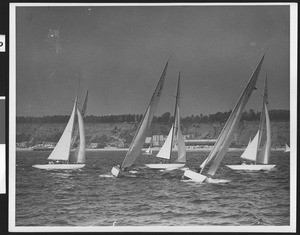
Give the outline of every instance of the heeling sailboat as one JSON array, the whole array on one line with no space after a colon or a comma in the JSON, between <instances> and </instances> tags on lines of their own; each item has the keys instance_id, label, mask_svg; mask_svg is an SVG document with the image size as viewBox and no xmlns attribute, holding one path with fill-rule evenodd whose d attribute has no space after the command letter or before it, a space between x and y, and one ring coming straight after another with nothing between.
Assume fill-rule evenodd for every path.
<instances>
[{"instance_id":1,"label":"heeling sailboat","mask_svg":"<svg viewBox=\"0 0 300 235\"><path fill-rule=\"evenodd\" d=\"M111 170L111 172L115 177L119 177L122 176L123 171L128 169L136 160L141 154L142 152L142 148L144 144L150 125L158 104L160 99L160 96L162 91L168 64L168 62L167 62L158 83L154 92L152 96L149 104L146 110L142 120L134 136L133 140L125 157L121 165L114 166Z\"/></svg>"},{"instance_id":2,"label":"heeling sailboat","mask_svg":"<svg viewBox=\"0 0 300 235\"><path fill-rule=\"evenodd\" d=\"M166 159L170 161L171 157L172 150L175 142L177 142L178 152L178 156L174 163L169 163L149 164L145 164L145 167L146 166L153 169L164 169L171 170L181 168L185 166L186 160L186 153L184 139L180 129L180 114L179 109L180 87L180 74L179 72L177 91L175 105L174 118L174 122L171 128L167 138L164 144L156 156L158 158Z\"/></svg>"},{"instance_id":3,"label":"heeling sailboat","mask_svg":"<svg viewBox=\"0 0 300 235\"><path fill-rule=\"evenodd\" d=\"M72 153L70 153L69 162L72 163L78 163L79 154L79 150L81 142L80 142L75 151L72 151ZM74 133L71 143L71 147L70 147L72 150L74 143L77 141L78 137L78 133L79 135L81 134L80 131L79 120L78 121L78 125L74 125ZM81 110L80 113L82 121L82 123L84 123L83 120L85 116L86 112L88 96L88 90L87 90L84 102ZM79 136L79 140L83 138L85 138L85 134L83 137ZM86 161L82 162L80 163L86 163L84 162ZM83 131L85 130L83 129L82 129ZM77 117L79 118L79 116Z\"/></svg>"},{"instance_id":4,"label":"heeling sailboat","mask_svg":"<svg viewBox=\"0 0 300 235\"><path fill-rule=\"evenodd\" d=\"M233 139L234 134L237 128L241 118L242 113L251 95L253 90L256 89L255 87L263 61L265 54L264 54L261 59L249 80L247 85L241 95L238 101L230 115L217 140L214 146L209 155L200 166L197 170L197 173L188 169L184 172L184 176L198 182L205 182L203 181L209 182L209 180L215 173L226 153ZM213 161L210 167L207 172L207 176L202 174L201 174L206 165L212 161Z\"/></svg>"},{"instance_id":5,"label":"heeling sailboat","mask_svg":"<svg viewBox=\"0 0 300 235\"><path fill-rule=\"evenodd\" d=\"M77 169L81 168L85 166L84 161L85 163L85 139L83 119L80 112L77 107L77 95L76 97L71 115L66 127L60 139L48 158L49 163L41 165L33 165L33 167L40 169L52 170L67 169ZM70 163L69 159L70 155L71 142L75 119L76 112L77 112L78 118L80 141L78 155L76 163Z\"/></svg>"},{"instance_id":6,"label":"heeling sailboat","mask_svg":"<svg viewBox=\"0 0 300 235\"><path fill-rule=\"evenodd\" d=\"M267 77L265 81L263 100L261 113L259 129L254 139L248 145L241 157L243 159L251 161L256 163L253 165L244 164L238 165L225 165L233 170L249 170L253 171L266 170L270 170L277 165L271 165L269 164L271 144L271 131L270 120L268 112L268 98L267 81ZM261 143L264 126L264 122L266 122L266 140L262 148L259 150L260 143Z\"/></svg>"}]
</instances>

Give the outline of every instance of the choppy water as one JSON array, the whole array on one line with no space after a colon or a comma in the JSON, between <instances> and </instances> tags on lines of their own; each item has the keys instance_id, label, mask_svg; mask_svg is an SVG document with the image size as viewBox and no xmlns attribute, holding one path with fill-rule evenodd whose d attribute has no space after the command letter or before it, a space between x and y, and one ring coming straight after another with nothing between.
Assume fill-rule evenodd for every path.
<instances>
[{"instance_id":1,"label":"choppy water","mask_svg":"<svg viewBox=\"0 0 300 235\"><path fill-rule=\"evenodd\" d=\"M183 172L178 170L166 173L152 170L142 167L142 163L150 163L153 158L145 156L139 158L137 162L139 166L135 177L125 178L115 178L111 176L110 171L111 167L122 162L126 152L102 152L87 152L87 162L85 167L79 170L46 171L33 168L33 164L45 163L50 152L17 152L16 183L16 226L135 226L151 225L172 226L243 225L289 225L290 203L290 180L289 157L280 152L271 152L271 163L276 164L276 170L268 172L244 173L235 172L227 168L224 164L238 164L240 152L230 152L224 159L214 178L229 181L228 183L210 184L203 184L181 180ZM192 169L204 160L208 153L194 152L188 152L188 166Z\"/></svg>"}]
</instances>

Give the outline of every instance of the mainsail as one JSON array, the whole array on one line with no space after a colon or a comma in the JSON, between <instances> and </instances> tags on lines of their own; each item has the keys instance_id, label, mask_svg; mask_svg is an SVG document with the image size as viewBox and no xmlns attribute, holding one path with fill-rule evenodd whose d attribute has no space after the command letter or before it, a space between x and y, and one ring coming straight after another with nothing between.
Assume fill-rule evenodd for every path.
<instances>
[{"instance_id":1,"label":"mainsail","mask_svg":"<svg viewBox=\"0 0 300 235\"><path fill-rule=\"evenodd\" d=\"M267 164L269 163L270 154L271 144L271 129L270 120L268 112L268 106L267 108L268 100L267 102L268 97L267 92L267 78L266 76L265 84L264 93L262 113L264 113L264 118L266 122L266 140L262 148L259 152L257 156L256 162L258 163Z\"/></svg>"},{"instance_id":2,"label":"mainsail","mask_svg":"<svg viewBox=\"0 0 300 235\"><path fill-rule=\"evenodd\" d=\"M81 114L84 119L86 111L87 106L88 94L88 90L87 90L84 102L81 110ZM78 137L78 132L79 130L77 125L75 125L74 130L74 135L72 139L71 148L72 148Z\"/></svg>"},{"instance_id":3,"label":"mainsail","mask_svg":"<svg viewBox=\"0 0 300 235\"><path fill-rule=\"evenodd\" d=\"M186 149L183 136L181 132L180 127L177 132L177 140L178 152L178 156L176 160L175 161L175 162L180 163L186 163Z\"/></svg>"},{"instance_id":4,"label":"mainsail","mask_svg":"<svg viewBox=\"0 0 300 235\"><path fill-rule=\"evenodd\" d=\"M83 119L81 112L77 109L78 123L80 139L80 142L78 152L77 163L85 163L85 133Z\"/></svg>"},{"instance_id":5,"label":"mainsail","mask_svg":"<svg viewBox=\"0 0 300 235\"><path fill-rule=\"evenodd\" d=\"M180 84L180 73L179 72L176 99L175 106L175 110L174 114L175 120L174 126L177 143L178 151L178 156L175 162L180 163L185 163L186 161L186 149L183 136L181 132L180 125Z\"/></svg>"},{"instance_id":6,"label":"mainsail","mask_svg":"<svg viewBox=\"0 0 300 235\"><path fill-rule=\"evenodd\" d=\"M69 157L70 148L71 144L71 140L73 131L74 122L75 118L75 114L77 107L77 95L76 97L72 113L65 129L60 139L52 152L48 158L48 160L61 160L68 161Z\"/></svg>"},{"instance_id":7,"label":"mainsail","mask_svg":"<svg viewBox=\"0 0 300 235\"><path fill-rule=\"evenodd\" d=\"M225 125L218 139L209 155L206 159L201 165L200 168L202 168L201 173L204 168L209 162L213 160L213 161L207 173L209 175L213 176L225 155L233 139L234 133L238 126L243 111L251 95L253 90L256 89L255 87L262 64L265 54L264 54L261 59L257 66L248 83L246 87L242 93L239 99Z\"/></svg>"},{"instance_id":8,"label":"mainsail","mask_svg":"<svg viewBox=\"0 0 300 235\"><path fill-rule=\"evenodd\" d=\"M143 117L142 121L139 126L136 132L132 142L126 155L121 166L121 168L123 168L131 166L136 160L140 155L146 138L147 134L149 128L153 117L160 99L160 96L162 91L166 73L168 62L167 62L164 69L156 88L153 94L149 104Z\"/></svg>"}]
</instances>

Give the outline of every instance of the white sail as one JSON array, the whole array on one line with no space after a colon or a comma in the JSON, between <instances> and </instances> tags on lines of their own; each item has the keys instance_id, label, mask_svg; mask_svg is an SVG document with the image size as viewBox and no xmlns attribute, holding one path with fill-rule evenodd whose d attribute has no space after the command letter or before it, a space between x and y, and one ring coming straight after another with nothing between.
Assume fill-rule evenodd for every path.
<instances>
[{"instance_id":1,"label":"white sail","mask_svg":"<svg viewBox=\"0 0 300 235\"><path fill-rule=\"evenodd\" d=\"M290 152L290 147L286 144L285 143L285 148L284 152L287 153L285 152Z\"/></svg>"},{"instance_id":2,"label":"white sail","mask_svg":"<svg viewBox=\"0 0 300 235\"><path fill-rule=\"evenodd\" d=\"M230 116L227 121L218 139L209 155L206 159L201 165L202 171L207 164L212 160L214 160L209 169L207 174L214 175L216 171L227 151L233 139L233 136L237 128L243 111L255 87L262 64L265 54L264 54L261 59L257 66L248 83L241 95Z\"/></svg>"},{"instance_id":3,"label":"white sail","mask_svg":"<svg viewBox=\"0 0 300 235\"><path fill-rule=\"evenodd\" d=\"M175 123L175 130L177 130L177 139L178 155L177 160L176 158L175 162L184 163L186 162L186 149L183 135L182 134L180 127L180 117L179 100L177 103L177 113ZM176 95L179 97L179 94Z\"/></svg>"},{"instance_id":4,"label":"white sail","mask_svg":"<svg viewBox=\"0 0 300 235\"><path fill-rule=\"evenodd\" d=\"M150 126L153 117L160 99L160 96L162 91L166 73L168 62L167 62L159 81L150 101L150 102L143 117L143 119L139 126L127 153L125 157L121 166L121 168L124 168L132 165L141 154L142 150L147 134L147 132Z\"/></svg>"},{"instance_id":5,"label":"white sail","mask_svg":"<svg viewBox=\"0 0 300 235\"><path fill-rule=\"evenodd\" d=\"M78 145L75 151L70 153L69 160L69 162L74 163L78 163L78 157L80 145ZM78 139L79 129L78 125L74 124L74 134L72 138L71 145L70 149L71 147L71 150L74 144L77 140ZM88 90L87 90L84 102L80 113L81 113L82 118L86 117L85 116L87 106L88 94Z\"/></svg>"},{"instance_id":6,"label":"white sail","mask_svg":"<svg viewBox=\"0 0 300 235\"><path fill-rule=\"evenodd\" d=\"M65 129L60 139L52 152L48 158L48 160L61 160L68 161L71 143L73 129L75 116L75 113L77 105L77 97L76 97L72 113Z\"/></svg>"},{"instance_id":7,"label":"white sail","mask_svg":"<svg viewBox=\"0 0 300 235\"><path fill-rule=\"evenodd\" d=\"M80 111L77 108L78 123L79 131L79 135L80 141L79 148L78 152L77 163L85 163L85 143L86 145L85 136L85 132L84 127L83 118Z\"/></svg>"},{"instance_id":8,"label":"white sail","mask_svg":"<svg viewBox=\"0 0 300 235\"><path fill-rule=\"evenodd\" d=\"M172 140L173 130L174 130L173 125L172 125L171 129L165 141L163 146L162 146L160 150L156 156L157 157L166 159L170 159L171 157Z\"/></svg>"},{"instance_id":9,"label":"white sail","mask_svg":"<svg viewBox=\"0 0 300 235\"><path fill-rule=\"evenodd\" d=\"M263 147L259 152L257 158L257 163L266 164L270 163L269 162L270 155L271 143L271 132L270 121L267 106L265 103L265 108L266 126L266 130L267 136L266 141Z\"/></svg>"},{"instance_id":10,"label":"white sail","mask_svg":"<svg viewBox=\"0 0 300 235\"><path fill-rule=\"evenodd\" d=\"M175 107L175 111L174 115L175 119L174 122L174 126L176 137L177 144L178 150L178 156L176 160L174 161L177 163L186 163L186 149L184 140L183 136L181 132L180 125L180 71L179 74L178 81L176 98Z\"/></svg>"},{"instance_id":11,"label":"white sail","mask_svg":"<svg viewBox=\"0 0 300 235\"><path fill-rule=\"evenodd\" d=\"M84 102L81 110L81 114L83 118L85 117L86 109L87 108L88 94L89 91L87 90ZM77 139L79 130L77 126L78 125L75 125L74 130L74 135L72 139L71 145L71 149L72 148L74 144ZM79 149L75 150L78 151L78 150Z\"/></svg>"},{"instance_id":12,"label":"white sail","mask_svg":"<svg viewBox=\"0 0 300 235\"><path fill-rule=\"evenodd\" d=\"M152 154L152 149L150 145L149 148L144 152L149 155Z\"/></svg>"},{"instance_id":13,"label":"white sail","mask_svg":"<svg viewBox=\"0 0 300 235\"><path fill-rule=\"evenodd\" d=\"M241 156L242 159L253 161L255 162L256 160L257 150L258 146L259 132L260 131L258 131L253 140L250 142L249 143L247 147Z\"/></svg>"},{"instance_id":14,"label":"white sail","mask_svg":"<svg viewBox=\"0 0 300 235\"><path fill-rule=\"evenodd\" d=\"M182 163L186 163L186 150L183 136L180 129L178 129L177 134L177 140L178 152L178 156L175 162Z\"/></svg>"}]
</instances>

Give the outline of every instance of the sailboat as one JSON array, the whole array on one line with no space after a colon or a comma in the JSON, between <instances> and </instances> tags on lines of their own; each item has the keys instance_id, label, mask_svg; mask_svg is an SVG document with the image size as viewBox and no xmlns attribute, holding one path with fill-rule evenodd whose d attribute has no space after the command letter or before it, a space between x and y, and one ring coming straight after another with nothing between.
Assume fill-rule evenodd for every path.
<instances>
[{"instance_id":1,"label":"sailboat","mask_svg":"<svg viewBox=\"0 0 300 235\"><path fill-rule=\"evenodd\" d=\"M143 154L146 155L152 155L152 147L150 142L150 145L147 149Z\"/></svg>"},{"instance_id":2,"label":"sailboat","mask_svg":"<svg viewBox=\"0 0 300 235\"><path fill-rule=\"evenodd\" d=\"M49 161L48 164L33 165L34 168L50 170L56 170L65 169L63 170L72 169L79 169L85 166L85 136L83 118L81 113L77 107L77 96L76 96L72 112L70 118L64 131L60 139L48 158L46 159ZM76 113L78 118L78 123L80 142L78 150L77 157L75 161L70 161L70 152L72 140L72 134L73 132Z\"/></svg>"},{"instance_id":3,"label":"sailboat","mask_svg":"<svg viewBox=\"0 0 300 235\"><path fill-rule=\"evenodd\" d=\"M186 153L184 139L180 129L180 117L179 108L180 86L180 74L179 72L177 91L175 105L174 118L174 122L171 128L167 138L164 144L156 156L157 158L166 159L170 161L172 150L175 142L177 142L178 152L178 156L174 163L167 163L149 164L145 164L145 167L146 166L153 169L164 169L171 170L181 168L185 166L186 160ZM174 138L176 135L176 139Z\"/></svg>"},{"instance_id":4,"label":"sailboat","mask_svg":"<svg viewBox=\"0 0 300 235\"><path fill-rule=\"evenodd\" d=\"M131 165L133 165L136 160L142 153L142 148L144 144L149 128L158 104L160 99L160 96L162 91L168 64L167 62L154 92L152 96L149 104L143 116L141 123L140 123L132 141L128 151L121 165L113 166L111 170L112 175L116 177L120 177L127 174L125 173Z\"/></svg>"},{"instance_id":5,"label":"sailboat","mask_svg":"<svg viewBox=\"0 0 300 235\"><path fill-rule=\"evenodd\" d=\"M290 152L290 147L286 144L285 143L285 148L284 153L286 153Z\"/></svg>"},{"instance_id":6,"label":"sailboat","mask_svg":"<svg viewBox=\"0 0 300 235\"><path fill-rule=\"evenodd\" d=\"M73 146L77 140L78 139L79 129L77 125L75 125L74 129L74 133L75 133L72 139L71 144L71 148L72 150ZM82 106L81 113L81 115L84 119L85 115L87 106L88 94L88 90L87 90L84 102Z\"/></svg>"},{"instance_id":7,"label":"sailboat","mask_svg":"<svg viewBox=\"0 0 300 235\"><path fill-rule=\"evenodd\" d=\"M270 121L267 104L268 104L267 78L266 77L264 91L262 108L261 112L260 123L259 129L253 140L249 143L247 147L240 158L251 161L256 163L251 165L243 163L240 165L225 165L233 170L249 170L253 171L266 170L270 170L277 165L271 165L269 164L271 144L271 130ZM264 123L266 121L266 140L262 148L259 151L259 148L262 138Z\"/></svg>"},{"instance_id":8,"label":"sailboat","mask_svg":"<svg viewBox=\"0 0 300 235\"><path fill-rule=\"evenodd\" d=\"M236 130L240 121L242 113L252 93L256 88L255 85L258 79L259 74L263 61L265 53L264 53L246 86L238 100L238 101L230 115L221 132L215 144L208 157L204 161L197 169L197 173L189 169L185 170L184 177L191 179L198 182L210 182L212 177L215 173L218 168L228 149L233 139ZM207 164L212 161L212 163L206 174L208 175L201 174Z\"/></svg>"}]
</instances>

